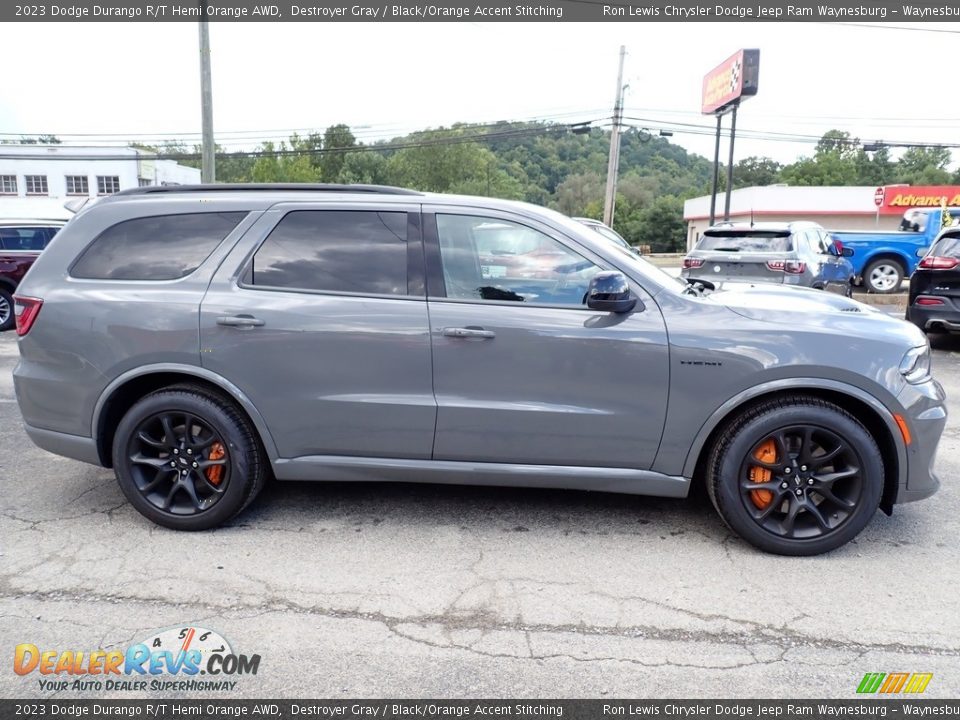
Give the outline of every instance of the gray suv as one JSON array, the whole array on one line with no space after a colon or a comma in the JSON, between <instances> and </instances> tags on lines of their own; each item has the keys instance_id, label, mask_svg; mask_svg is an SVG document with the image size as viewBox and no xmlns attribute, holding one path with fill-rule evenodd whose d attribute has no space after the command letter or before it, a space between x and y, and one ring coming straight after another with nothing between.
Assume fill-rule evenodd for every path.
<instances>
[{"instance_id":1,"label":"gray suv","mask_svg":"<svg viewBox=\"0 0 960 720\"><path fill-rule=\"evenodd\" d=\"M724 282L764 282L826 290L851 297L855 274L853 266L847 258L855 254L819 225L811 222L770 223L723 223L706 230L693 249L683 260L681 276L686 279L706 281L714 288Z\"/></svg>"},{"instance_id":2,"label":"gray suv","mask_svg":"<svg viewBox=\"0 0 960 720\"><path fill-rule=\"evenodd\" d=\"M140 188L112 195L74 217L39 258L17 291L16 306L20 359L13 377L28 436L45 450L114 469L126 498L146 517L169 528L200 531L222 524L245 508L269 480L405 481L568 488L683 498L694 483L703 483L725 523L760 549L790 555L816 554L838 547L857 535L876 512L935 493L934 455L946 418L943 388L930 377L930 349L920 329L844 297L799 289L737 285L706 295L559 213L522 203L366 186L217 186Z\"/></svg>"}]
</instances>

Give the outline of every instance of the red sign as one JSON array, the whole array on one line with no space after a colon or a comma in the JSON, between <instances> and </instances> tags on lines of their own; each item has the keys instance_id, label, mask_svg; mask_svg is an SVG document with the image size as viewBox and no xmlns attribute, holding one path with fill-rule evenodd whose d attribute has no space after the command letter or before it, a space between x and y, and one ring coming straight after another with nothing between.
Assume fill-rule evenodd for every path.
<instances>
[{"instance_id":1,"label":"red sign","mask_svg":"<svg viewBox=\"0 0 960 720\"><path fill-rule=\"evenodd\" d=\"M711 71L704 77L702 89L702 114L712 114L721 112L735 104L743 98L755 95L757 91L759 60L759 49L748 49L739 51Z\"/></svg>"},{"instance_id":2,"label":"red sign","mask_svg":"<svg viewBox=\"0 0 960 720\"><path fill-rule=\"evenodd\" d=\"M881 207L884 202L884 187L878 187L875 192L874 202L877 207Z\"/></svg>"},{"instance_id":3,"label":"red sign","mask_svg":"<svg viewBox=\"0 0 960 720\"><path fill-rule=\"evenodd\" d=\"M889 186L877 189L883 191L882 203L878 204L882 214L902 214L909 209L920 208L940 208L944 203L950 207L960 207L960 186Z\"/></svg>"}]
</instances>

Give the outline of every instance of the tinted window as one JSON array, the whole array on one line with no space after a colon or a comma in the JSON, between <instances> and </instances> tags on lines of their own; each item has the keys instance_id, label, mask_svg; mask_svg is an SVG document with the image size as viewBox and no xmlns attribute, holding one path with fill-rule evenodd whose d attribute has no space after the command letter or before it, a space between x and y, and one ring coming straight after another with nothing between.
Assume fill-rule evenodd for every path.
<instances>
[{"instance_id":1,"label":"tinted window","mask_svg":"<svg viewBox=\"0 0 960 720\"><path fill-rule=\"evenodd\" d=\"M582 305L589 281L599 268L555 239L529 227L504 220L460 215L437 215L437 224L447 297L463 299L502 300L556 304Z\"/></svg>"},{"instance_id":2,"label":"tinted window","mask_svg":"<svg viewBox=\"0 0 960 720\"><path fill-rule=\"evenodd\" d=\"M949 235L943 237L935 243L929 255L943 257L953 257L960 258L960 235Z\"/></svg>"},{"instance_id":3,"label":"tinted window","mask_svg":"<svg viewBox=\"0 0 960 720\"><path fill-rule=\"evenodd\" d=\"M43 250L59 229L59 227L7 227L0 227L0 246L3 250L38 251Z\"/></svg>"},{"instance_id":4,"label":"tinted window","mask_svg":"<svg viewBox=\"0 0 960 720\"><path fill-rule=\"evenodd\" d=\"M747 252L789 252L793 250L793 243L790 235L782 232L758 231L751 232L709 232L702 237L696 249L712 251Z\"/></svg>"},{"instance_id":5,"label":"tinted window","mask_svg":"<svg viewBox=\"0 0 960 720\"><path fill-rule=\"evenodd\" d=\"M352 211L295 211L286 215L258 249L243 281L249 285L320 291L384 295L407 295L407 213L401 212Z\"/></svg>"},{"instance_id":6,"label":"tinted window","mask_svg":"<svg viewBox=\"0 0 960 720\"><path fill-rule=\"evenodd\" d=\"M245 212L170 215L142 218L121 222L104 231L86 250L71 270L72 276L80 278L122 280L169 280L184 277L197 268L246 215Z\"/></svg>"}]
</instances>

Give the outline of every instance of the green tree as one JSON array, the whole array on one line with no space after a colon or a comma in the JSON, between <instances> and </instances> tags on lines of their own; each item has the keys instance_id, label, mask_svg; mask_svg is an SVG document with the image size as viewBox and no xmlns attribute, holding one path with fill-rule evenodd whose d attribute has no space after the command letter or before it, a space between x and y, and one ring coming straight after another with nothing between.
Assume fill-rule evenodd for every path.
<instances>
[{"instance_id":1,"label":"green tree","mask_svg":"<svg viewBox=\"0 0 960 720\"><path fill-rule=\"evenodd\" d=\"M734 188L757 186L766 186L778 183L783 167L780 163L768 157L752 156L738 161L733 169L733 182Z\"/></svg>"},{"instance_id":2,"label":"green tree","mask_svg":"<svg viewBox=\"0 0 960 720\"><path fill-rule=\"evenodd\" d=\"M277 149L271 141L261 145L261 150L265 154L257 158L251 170L251 181L262 183L295 182L309 183L318 181L317 172L311 163L309 155L301 154L272 154L276 152L284 153L290 150L285 143L281 143Z\"/></svg>"},{"instance_id":3,"label":"green tree","mask_svg":"<svg viewBox=\"0 0 960 720\"><path fill-rule=\"evenodd\" d=\"M951 154L949 149L941 147L913 147L907 149L900 158L896 165L896 175L899 182L904 182L914 185L933 185L950 183L951 175L947 168L951 160Z\"/></svg>"},{"instance_id":4,"label":"green tree","mask_svg":"<svg viewBox=\"0 0 960 720\"><path fill-rule=\"evenodd\" d=\"M323 182L336 182L344 165L346 156L345 150L356 146L356 139L348 125L338 124L327 128L323 136L322 145L324 151L320 157L319 163L320 169L320 177Z\"/></svg>"}]
</instances>

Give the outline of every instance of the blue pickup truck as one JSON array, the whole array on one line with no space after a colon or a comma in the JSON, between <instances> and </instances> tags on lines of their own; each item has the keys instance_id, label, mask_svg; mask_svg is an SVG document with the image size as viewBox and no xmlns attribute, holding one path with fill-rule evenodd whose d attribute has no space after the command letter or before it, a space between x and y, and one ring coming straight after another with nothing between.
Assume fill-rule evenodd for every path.
<instances>
[{"instance_id":1,"label":"blue pickup truck","mask_svg":"<svg viewBox=\"0 0 960 720\"><path fill-rule=\"evenodd\" d=\"M842 243L842 247L851 249L855 252L851 259L858 282L863 284L869 292L886 294L898 291L904 278L909 277L915 269L923 250L927 249L932 244L942 225L942 210L937 208L909 210L905 213L899 230L890 232L872 231L830 231L834 238ZM949 212L954 222L960 217L960 208L950 208Z\"/></svg>"}]
</instances>

